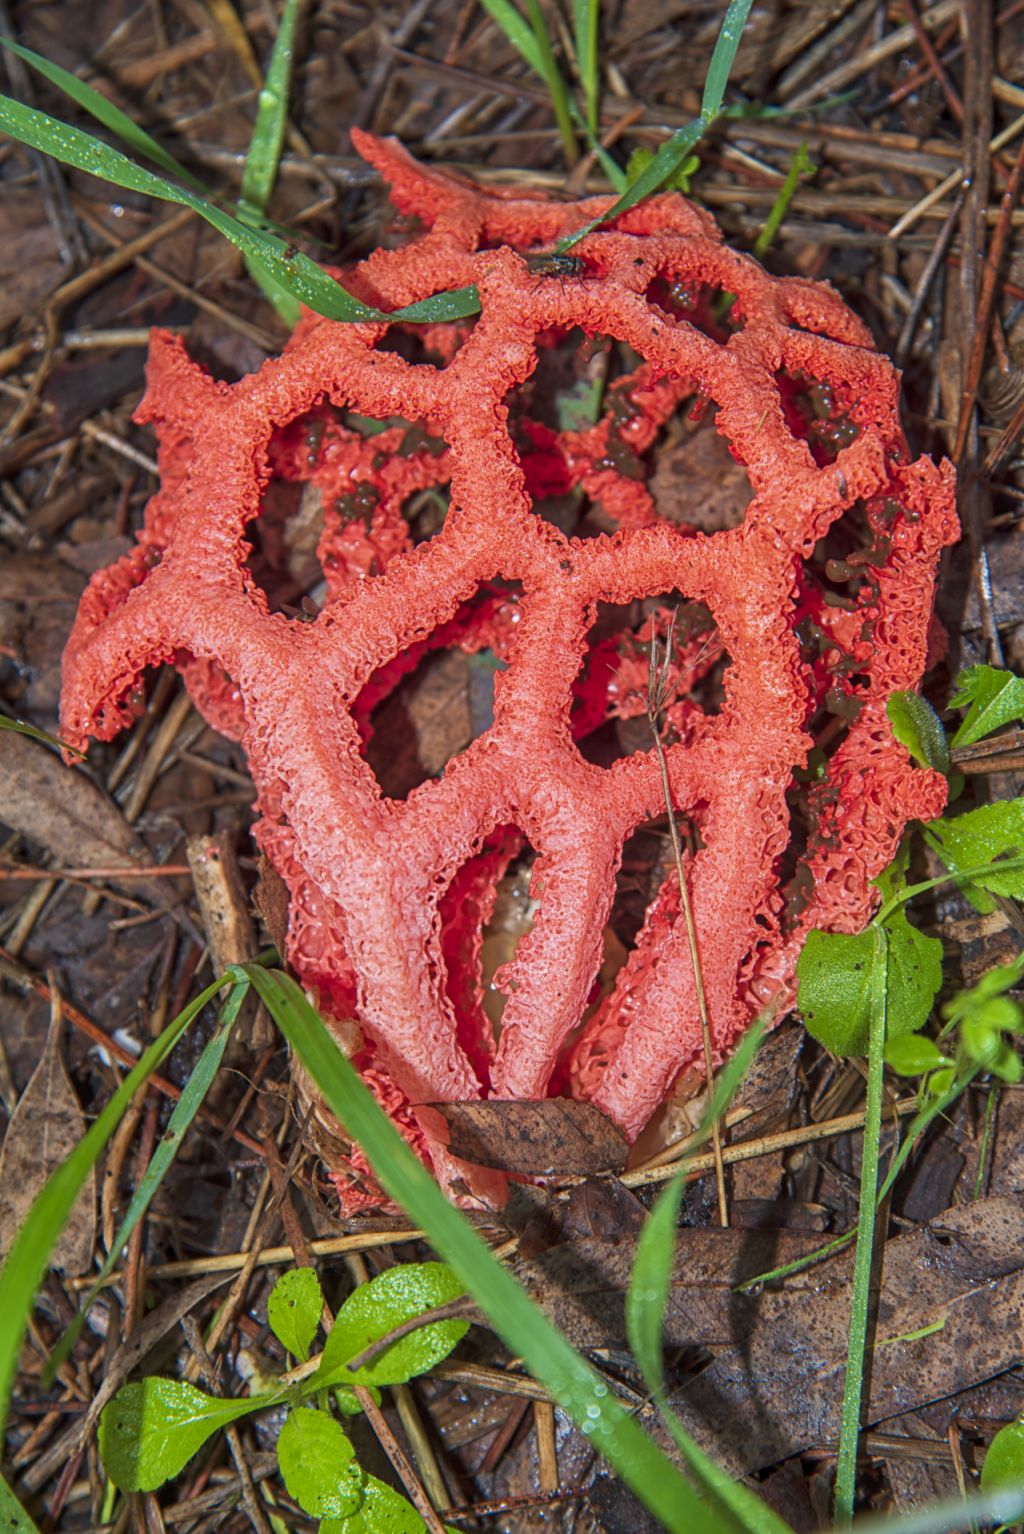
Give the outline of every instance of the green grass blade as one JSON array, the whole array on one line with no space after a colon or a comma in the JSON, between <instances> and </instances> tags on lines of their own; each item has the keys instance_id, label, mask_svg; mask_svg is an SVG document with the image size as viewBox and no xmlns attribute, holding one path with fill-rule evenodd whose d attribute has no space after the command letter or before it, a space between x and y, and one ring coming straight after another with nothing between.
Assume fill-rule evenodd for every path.
<instances>
[{"instance_id":1,"label":"green grass blade","mask_svg":"<svg viewBox=\"0 0 1024 1534\"><path fill-rule=\"evenodd\" d=\"M663 1396L665 1384L662 1355L662 1336L664 1316L672 1274L679 1207L688 1175L688 1156L660 1196L645 1223L638 1244L626 1300L626 1323L630 1344L649 1389L656 1398ZM745 1076L762 1041L769 1014L761 1012L720 1074L689 1153L694 1155L712 1134L713 1125L720 1121Z\"/></svg>"},{"instance_id":2,"label":"green grass blade","mask_svg":"<svg viewBox=\"0 0 1024 1534\"><path fill-rule=\"evenodd\" d=\"M653 193L684 163L703 134L707 125L701 118L696 118L679 130L660 146L650 164L627 188L607 212L582 227L579 231L559 242L556 248L559 252L567 251L579 240L603 223L609 222Z\"/></svg>"},{"instance_id":3,"label":"green grass blade","mask_svg":"<svg viewBox=\"0 0 1024 1534\"><path fill-rule=\"evenodd\" d=\"M474 286L437 295L389 315L363 304L301 252L291 252L280 238L251 228L188 189L175 186L99 140L41 112L0 95L0 131L65 163L119 186L191 208L240 249L245 257L254 259L287 292L318 313L336 321L359 322L401 319L427 323L471 314L479 311L479 297Z\"/></svg>"},{"instance_id":4,"label":"green grass blade","mask_svg":"<svg viewBox=\"0 0 1024 1534\"><path fill-rule=\"evenodd\" d=\"M1024 1488L1004 1489L1000 1491L959 1496L932 1503L899 1519L895 1519L889 1514L857 1520L857 1534L962 1534L970 1519L985 1527L996 1526L996 1534L1004 1534L1012 1524L1015 1529L1024 1517Z\"/></svg>"},{"instance_id":5,"label":"green grass blade","mask_svg":"<svg viewBox=\"0 0 1024 1534\"><path fill-rule=\"evenodd\" d=\"M816 168L808 154L805 140L798 147L791 159L784 182L774 201L764 225L757 235L753 248L753 253L759 261L773 243L795 193L802 175L815 173Z\"/></svg>"},{"instance_id":6,"label":"green grass blade","mask_svg":"<svg viewBox=\"0 0 1024 1534\"><path fill-rule=\"evenodd\" d=\"M506 38L521 54L540 77L544 79L544 67L540 49L535 35L528 23L511 0L481 0L483 6L505 34Z\"/></svg>"},{"instance_id":7,"label":"green grass blade","mask_svg":"<svg viewBox=\"0 0 1024 1534\"><path fill-rule=\"evenodd\" d=\"M300 0L286 0L263 87L259 94L256 118L245 163L237 211L242 221L259 220L266 212L276 179L285 130L292 73L295 31L300 9ZM249 257L246 262L249 272L286 323L292 328L298 322L300 310L297 300L280 285L262 264Z\"/></svg>"},{"instance_id":8,"label":"green grass blade","mask_svg":"<svg viewBox=\"0 0 1024 1534\"><path fill-rule=\"evenodd\" d=\"M600 88L599 77L598 32L600 12L599 0L573 0L574 37L577 64L583 89L586 108L586 125L591 135L596 135L599 129Z\"/></svg>"},{"instance_id":9,"label":"green grass blade","mask_svg":"<svg viewBox=\"0 0 1024 1534\"><path fill-rule=\"evenodd\" d=\"M702 1501L685 1479L624 1410L605 1383L531 1301L512 1275L496 1261L470 1224L453 1207L377 1105L299 987L283 973L243 967L279 1027L320 1088L329 1107L363 1148L385 1190L428 1231L432 1244L458 1275L509 1347L524 1358L530 1370L547 1388L648 1508L672 1534L735 1534L736 1524Z\"/></svg>"},{"instance_id":10,"label":"green grass blade","mask_svg":"<svg viewBox=\"0 0 1024 1534\"><path fill-rule=\"evenodd\" d=\"M223 1008L216 1030L205 1046L171 1114L167 1128L132 1199L98 1276L68 1328L51 1355L44 1371L43 1386L47 1387L77 1341L90 1308L116 1264L133 1231L147 1210L218 1073L238 1015L249 989L248 982L236 981Z\"/></svg>"},{"instance_id":11,"label":"green grass blade","mask_svg":"<svg viewBox=\"0 0 1024 1534\"><path fill-rule=\"evenodd\" d=\"M627 1333L637 1364L690 1470L725 1517L730 1515L753 1534L791 1534L788 1525L743 1484L734 1482L698 1447L666 1403L662 1337L665 1308L672 1279L679 1209L688 1176L685 1161L654 1205L640 1235L625 1305ZM714 1093L702 1120L691 1155L710 1137L714 1123L721 1119L748 1070L763 1037L768 1017L761 1013L716 1081Z\"/></svg>"},{"instance_id":12,"label":"green grass blade","mask_svg":"<svg viewBox=\"0 0 1024 1534\"><path fill-rule=\"evenodd\" d=\"M0 1427L6 1420L18 1357L35 1293L46 1271L48 1259L86 1179L139 1087L161 1064L204 1006L216 995L230 976L213 982L180 1013L145 1052L101 1112L74 1151L47 1180L16 1237L0 1273L0 1315L5 1319L0 1331Z\"/></svg>"},{"instance_id":13,"label":"green grass blade","mask_svg":"<svg viewBox=\"0 0 1024 1534\"><path fill-rule=\"evenodd\" d=\"M547 87L568 162L572 164L576 157L576 143L570 115L570 95L554 58L546 25L536 0L527 0L529 21L523 16L511 0L480 0L484 7L506 35L507 39L521 54Z\"/></svg>"},{"instance_id":14,"label":"green grass blade","mask_svg":"<svg viewBox=\"0 0 1024 1534\"><path fill-rule=\"evenodd\" d=\"M707 74L702 101L701 116L705 123L710 123L717 117L721 109L724 94L753 0L731 0L722 22Z\"/></svg>"},{"instance_id":15,"label":"green grass blade","mask_svg":"<svg viewBox=\"0 0 1024 1534\"><path fill-rule=\"evenodd\" d=\"M577 148L570 107L570 93L556 62L551 46L546 22L540 8L539 0L526 0L528 15L542 65L542 75L549 92L567 163L572 166L577 158Z\"/></svg>"},{"instance_id":16,"label":"green grass blade","mask_svg":"<svg viewBox=\"0 0 1024 1534\"><path fill-rule=\"evenodd\" d=\"M51 734L23 721L0 714L0 727L20 734L62 751L68 752L84 761L86 757L86 753L67 744Z\"/></svg>"},{"instance_id":17,"label":"green grass blade","mask_svg":"<svg viewBox=\"0 0 1024 1534\"><path fill-rule=\"evenodd\" d=\"M753 0L732 0L721 26L706 80L700 115L681 128L660 146L649 166L631 183L608 211L559 243L556 249L564 251L601 224L611 221L652 193L683 164L707 129L720 113L724 91L751 5Z\"/></svg>"},{"instance_id":18,"label":"green grass blade","mask_svg":"<svg viewBox=\"0 0 1024 1534\"><path fill-rule=\"evenodd\" d=\"M378 315L377 318L399 319L408 323L422 323L427 324L440 323L468 317L480 311L479 293L474 284L466 287L446 291L408 305L388 315Z\"/></svg>"},{"instance_id":19,"label":"green grass blade","mask_svg":"<svg viewBox=\"0 0 1024 1534\"><path fill-rule=\"evenodd\" d=\"M740 1481L734 1481L697 1445L671 1410L663 1410L663 1418L692 1475L704 1486L709 1497L725 1516L731 1515L740 1528L752 1534L794 1534L793 1529L751 1490Z\"/></svg>"},{"instance_id":20,"label":"green grass blade","mask_svg":"<svg viewBox=\"0 0 1024 1534\"><path fill-rule=\"evenodd\" d=\"M259 93L257 113L243 172L239 205L239 210L262 216L267 209L276 178L286 124L292 69L295 33L300 7L299 0L286 0L280 21L263 88Z\"/></svg>"},{"instance_id":21,"label":"green grass blade","mask_svg":"<svg viewBox=\"0 0 1024 1534\"><path fill-rule=\"evenodd\" d=\"M150 160L168 174L177 177L197 192L204 192L204 185L156 140L110 100L73 74L42 56L8 38L0 36L0 43L36 70L98 121L114 133L136 153Z\"/></svg>"},{"instance_id":22,"label":"green grass blade","mask_svg":"<svg viewBox=\"0 0 1024 1534\"><path fill-rule=\"evenodd\" d=\"M837 1529L851 1526L856 1487L856 1465L859 1436L875 1230L879 1153L884 1087L884 1057L888 955L888 938L879 926L872 929L877 953L874 972L857 1238L854 1261L849 1336L836 1472L835 1515Z\"/></svg>"},{"instance_id":23,"label":"green grass blade","mask_svg":"<svg viewBox=\"0 0 1024 1534\"><path fill-rule=\"evenodd\" d=\"M38 1526L27 1513L3 1476L0 1476L0 1528L12 1534L39 1534Z\"/></svg>"}]
</instances>

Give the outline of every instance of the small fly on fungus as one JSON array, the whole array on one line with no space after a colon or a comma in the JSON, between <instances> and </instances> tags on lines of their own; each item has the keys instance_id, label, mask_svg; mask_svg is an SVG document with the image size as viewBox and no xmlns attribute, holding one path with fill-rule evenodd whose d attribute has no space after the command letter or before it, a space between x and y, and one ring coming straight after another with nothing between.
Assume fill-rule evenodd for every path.
<instances>
[{"instance_id":1,"label":"small fly on fungus","mask_svg":"<svg viewBox=\"0 0 1024 1534\"><path fill-rule=\"evenodd\" d=\"M549 252L538 252L525 256L527 268L533 274L540 277L553 277L562 279L582 277L586 271L586 262L580 257L565 253Z\"/></svg>"}]
</instances>

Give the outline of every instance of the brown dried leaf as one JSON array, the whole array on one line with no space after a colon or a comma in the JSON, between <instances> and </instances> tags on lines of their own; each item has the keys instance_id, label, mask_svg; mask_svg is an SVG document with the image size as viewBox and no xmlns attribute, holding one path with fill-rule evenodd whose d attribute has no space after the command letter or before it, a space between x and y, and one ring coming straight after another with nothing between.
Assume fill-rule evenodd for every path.
<instances>
[{"instance_id":1,"label":"brown dried leaf","mask_svg":"<svg viewBox=\"0 0 1024 1534\"><path fill-rule=\"evenodd\" d=\"M736 1286L773 1266L798 1258L821 1245L821 1236L810 1232L736 1230L717 1227L680 1228L664 1321L664 1341L669 1350L693 1346L729 1346L745 1335L757 1314L757 1301L736 1291ZM514 1270L533 1298L577 1349L620 1348L626 1344L624 1297L633 1267L638 1232L625 1223L614 1236L582 1237L566 1241L530 1261L514 1262Z\"/></svg>"},{"instance_id":2,"label":"brown dried leaf","mask_svg":"<svg viewBox=\"0 0 1024 1534\"><path fill-rule=\"evenodd\" d=\"M0 730L0 822L44 847L53 856L56 866L123 867L149 858L146 849L114 803L79 769L68 769L46 746L9 730ZM143 896L161 907L167 904L166 880L134 878L118 881L115 877L109 883L132 897Z\"/></svg>"},{"instance_id":3,"label":"brown dried leaf","mask_svg":"<svg viewBox=\"0 0 1024 1534\"><path fill-rule=\"evenodd\" d=\"M1016 1365L1024 1349L1024 1203L1014 1196L986 1199L949 1209L931 1223L886 1243L864 1414L868 1426L949 1396ZM739 1476L808 1448L837 1441L846 1353L852 1255L849 1251L789 1279L781 1289L733 1297L733 1344L722 1351L701 1375L672 1396L672 1407L704 1449L725 1469ZM922 1328L942 1326L921 1336Z\"/></svg>"},{"instance_id":4,"label":"brown dried leaf","mask_svg":"<svg viewBox=\"0 0 1024 1534\"><path fill-rule=\"evenodd\" d=\"M0 1260L4 1257L47 1178L70 1154L85 1133L86 1124L63 1062L61 1047L62 1024L59 1005L53 1011L42 1056L11 1118L0 1156ZM96 1236L95 1173L91 1173L53 1252L52 1266L74 1277L90 1269Z\"/></svg>"},{"instance_id":5,"label":"brown dried leaf","mask_svg":"<svg viewBox=\"0 0 1024 1534\"><path fill-rule=\"evenodd\" d=\"M431 1108L445 1120L450 1151L455 1157L473 1164L528 1175L587 1175L602 1171L622 1171L625 1166L629 1146L617 1127L590 1103L557 1098L532 1101L498 1100L432 1104Z\"/></svg>"},{"instance_id":6,"label":"brown dried leaf","mask_svg":"<svg viewBox=\"0 0 1024 1534\"><path fill-rule=\"evenodd\" d=\"M366 754L385 792L392 797L404 797L412 788L441 772L447 762L467 748L475 733L470 701L470 657L458 649L430 654L376 710L373 721L374 733Z\"/></svg>"},{"instance_id":7,"label":"brown dried leaf","mask_svg":"<svg viewBox=\"0 0 1024 1534\"><path fill-rule=\"evenodd\" d=\"M713 430L698 429L660 452L650 486L659 515L708 533L735 527L741 523L751 492L746 472L732 457L723 438Z\"/></svg>"},{"instance_id":8,"label":"brown dried leaf","mask_svg":"<svg viewBox=\"0 0 1024 1534\"><path fill-rule=\"evenodd\" d=\"M35 187L8 185L0 206L0 328L6 328L40 305L60 282L62 270L52 230L42 214L39 195Z\"/></svg>"},{"instance_id":9,"label":"brown dried leaf","mask_svg":"<svg viewBox=\"0 0 1024 1534\"><path fill-rule=\"evenodd\" d=\"M279 874L263 853L259 853L258 878L254 893L254 904L273 943L282 957L286 954L289 913L289 899L287 887Z\"/></svg>"}]
</instances>

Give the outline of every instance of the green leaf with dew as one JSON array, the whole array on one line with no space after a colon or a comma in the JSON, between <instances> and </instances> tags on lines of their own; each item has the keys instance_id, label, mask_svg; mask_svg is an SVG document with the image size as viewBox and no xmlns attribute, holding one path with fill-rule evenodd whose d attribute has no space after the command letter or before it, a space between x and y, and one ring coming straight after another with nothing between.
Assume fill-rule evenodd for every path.
<instances>
[{"instance_id":1,"label":"green leaf with dew","mask_svg":"<svg viewBox=\"0 0 1024 1534\"><path fill-rule=\"evenodd\" d=\"M242 967L296 1053L318 1083L329 1107L364 1149L384 1190L408 1211L415 1210L417 1220L509 1348L520 1357L631 1488L671 1534L736 1534L736 1519L725 1518L699 1494L614 1397L607 1384L536 1307L514 1277L493 1256L471 1225L453 1206L380 1109L298 985L286 975L249 965ZM697 1471L698 1485L707 1484Z\"/></svg>"},{"instance_id":2,"label":"green leaf with dew","mask_svg":"<svg viewBox=\"0 0 1024 1534\"><path fill-rule=\"evenodd\" d=\"M572 120L573 116L571 95L556 61L551 45L548 24L538 0L525 0L529 23L536 42L536 49L540 65L540 73L549 93L567 164L572 167L578 156L577 144Z\"/></svg>"},{"instance_id":3,"label":"green leaf with dew","mask_svg":"<svg viewBox=\"0 0 1024 1534\"><path fill-rule=\"evenodd\" d=\"M426 1523L408 1500L383 1482L367 1474L359 1508L347 1517L326 1519L320 1523L319 1534L426 1534ZM446 1525L446 1534L457 1534L456 1530Z\"/></svg>"},{"instance_id":4,"label":"green leaf with dew","mask_svg":"<svg viewBox=\"0 0 1024 1534\"><path fill-rule=\"evenodd\" d=\"M797 965L798 1005L810 1033L836 1055L862 1055L867 1052L873 989L879 963L886 971L887 1038L893 1039L920 1029L929 1017L942 980L942 943L920 932L909 921L899 897L905 892L910 843L905 840L892 863L873 881L882 893L883 907L873 924L856 936L809 932ZM874 934L880 930L885 942L877 945Z\"/></svg>"},{"instance_id":5,"label":"green leaf with dew","mask_svg":"<svg viewBox=\"0 0 1024 1534\"><path fill-rule=\"evenodd\" d=\"M983 1491L990 1492L1005 1488L1024 1490L1024 1420L1019 1419L1002 1427L996 1434L989 1446L982 1467L980 1480Z\"/></svg>"},{"instance_id":6,"label":"green leaf with dew","mask_svg":"<svg viewBox=\"0 0 1024 1534\"><path fill-rule=\"evenodd\" d=\"M700 158L696 155L690 155L662 185L662 190L677 190L686 195L690 194L692 178L700 168ZM651 165L654 159L654 151L646 146L638 145L630 154L626 170L627 183L633 181Z\"/></svg>"},{"instance_id":7,"label":"green leaf with dew","mask_svg":"<svg viewBox=\"0 0 1024 1534\"><path fill-rule=\"evenodd\" d=\"M924 830L929 843L953 874L971 874L964 883L993 894L1018 898L1024 897L1024 798L986 804L952 817L942 817L925 824Z\"/></svg>"},{"instance_id":8,"label":"green leaf with dew","mask_svg":"<svg viewBox=\"0 0 1024 1534\"><path fill-rule=\"evenodd\" d=\"M0 1528L7 1534L39 1534L38 1526L28 1514L4 1477L0 1474Z\"/></svg>"},{"instance_id":9,"label":"green leaf with dew","mask_svg":"<svg viewBox=\"0 0 1024 1534\"><path fill-rule=\"evenodd\" d=\"M28 723L0 713L0 727L25 736L64 752L67 752L84 761L86 753L65 743L58 738Z\"/></svg>"},{"instance_id":10,"label":"green leaf with dew","mask_svg":"<svg viewBox=\"0 0 1024 1534\"><path fill-rule=\"evenodd\" d=\"M815 929L808 933L797 964L798 1006L807 1030L833 1054L841 1056L865 1054L869 1031L875 944L871 929L856 935L832 934Z\"/></svg>"},{"instance_id":11,"label":"green leaf with dew","mask_svg":"<svg viewBox=\"0 0 1024 1534\"><path fill-rule=\"evenodd\" d=\"M526 0L528 14L525 18L511 0L480 0L484 7L501 28L509 42L514 46L544 83L548 91L568 163L572 164L576 157L576 141L572 123L572 108L571 97L553 54L547 25L537 0Z\"/></svg>"},{"instance_id":12,"label":"green leaf with dew","mask_svg":"<svg viewBox=\"0 0 1024 1534\"><path fill-rule=\"evenodd\" d=\"M353 296L301 251L294 251L275 235L252 228L187 188L178 187L136 163L117 150L67 124L4 96L0 96L0 131L65 163L123 188L189 207L231 241L247 259L251 258L287 292L316 312L337 321L358 322L401 320L416 323L436 322L470 315L479 311L479 296L474 286L437 295L388 314L369 307Z\"/></svg>"},{"instance_id":13,"label":"green leaf with dew","mask_svg":"<svg viewBox=\"0 0 1024 1534\"><path fill-rule=\"evenodd\" d=\"M302 1267L284 1273L274 1285L267 1302L267 1316L270 1327L287 1351L299 1360L305 1363L322 1315L324 1301L320 1283L312 1267Z\"/></svg>"},{"instance_id":14,"label":"green leaf with dew","mask_svg":"<svg viewBox=\"0 0 1024 1534\"><path fill-rule=\"evenodd\" d=\"M846 1528L852 1521L867 1339L878 1182L878 1171L884 1085L884 1049L888 1024L889 984L888 964L892 946L882 925L873 925L867 930L875 949L870 967L869 1032L866 1051L868 1063L857 1233L852 1279L847 1353L837 1455L834 1505L836 1526ZM887 872L890 881L903 873L905 854Z\"/></svg>"},{"instance_id":15,"label":"green leaf with dew","mask_svg":"<svg viewBox=\"0 0 1024 1534\"><path fill-rule=\"evenodd\" d=\"M48 1179L15 1238L0 1274L0 1313L5 1319L0 1331L0 1424L5 1423L16 1365L34 1296L45 1272L50 1253L69 1216L83 1184L141 1085L157 1070L202 1009L230 979L247 979L242 973L218 979L196 996L143 1054L91 1126L73 1153Z\"/></svg>"},{"instance_id":16,"label":"green leaf with dew","mask_svg":"<svg viewBox=\"0 0 1024 1534\"><path fill-rule=\"evenodd\" d=\"M931 1014L935 998L942 984L943 945L939 939L928 936L911 924L902 905L885 921L884 928L888 948L887 1013L887 1037L894 1040L922 1028Z\"/></svg>"},{"instance_id":17,"label":"green leaf with dew","mask_svg":"<svg viewBox=\"0 0 1024 1534\"><path fill-rule=\"evenodd\" d=\"M166 173L176 177L197 192L205 193L204 185L151 135L106 97L78 77L42 56L8 38L0 36L0 43L41 74L96 120L113 132L135 153L151 161Z\"/></svg>"},{"instance_id":18,"label":"green leaf with dew","mask_svg":"<svg viewBox=\"0 0 1024 1534\"><path fill-rule=\"evenodd\" d=\"M911 1033L887 1041L884 1053L885 1062L900 1075L911 1076L922 1075L940 1066L952 1063L942 1052L938 1045L930 1038Z\"/></svg>"},{"instance_id":19,"label":"green leaf with dew","mask_svg":"<svg viewBox=\"0 0 1024 1534\"><path fill-rule=\"evenodd\" d=\"M298 1407L289 1413L281 1429L277 1445L278 1460L283 1480L289 1493L309 1515L319 1518L343 1518L360 1508L366 1476L356 1460L352 1443L340 1425L324 1411L309 1407Z\"/></svg>"},{"instance_id":20,"label":"green leaf with dew","mask_svg":"<svg viewBox=\"0 0 1024 1534\"><path fill-rule=\"evenodd\" d=\"M573 25L576 62L584 94L586 109L586 124L591 135L597 135L599 127L600 91L600 72L598 42L600 11L600 0L573 0Z\"/></svg>"},{"instance_id":21,"label":"green leaf with dew","mask_svg":"<svg viewBox=\"0 0 1024 1534\"><path fill-rule=\"evenodd\" d=\"M123 1386L101 1412L98 1440L102 1461L113 1483L125 1491L153 1491L179 1473L213 1433L237 1420L272 1404L280 1397L268 1395L236 1400L213 1397L187 1382L157 1376Z\"/></svg>"},{"instance_id":22,"label":"green leaf with dew","mask_svg":"<svg viewBox=\"0 0 1024 1534\"><path fill-rule=\"evenodd\" d=\"M895 691L888 697L886 709L893 735L897 741L905 747L917 762L947 775L950 770L949 750L945 731L937 714L919 693L911 691Z\"/></svg>"},{"instance_id":23,"label":"green leaf with dew","mask_svg":"<svg viewBox=\"0 0 1024 1534\"><path fill-rule=\"evenodd\" d=\"M299 0L286 0L280 19L265 81L258 97L257 112L244 167L237 211L242 222L260 221L266 212L275 183L285 131L293 61L295 30L300 7ZM292 328L298 321L301 311L297 299L283 288L258 260L249 257L246 262L249 272L286 323Z\"/></svg>"},{"instance_id":24,"label":"green leaf with dew","mask_svg":"<svg viewBox=\"0 0 1024 1534\"><path fill-rule=\"evenodd\" d=\"M470 1323L459 1319L429 1322L399 1339L354 1372L347 1363L389 1333L427 1311L447 1304L465 1294L465 1287L445 1263L429 1262L398 1264L357 1287L340 1308L326 1342L319 1371L306 1382L306 1388L353 1384L382 1386L403 1383L428 1370L447 1356L467 1332Z\"/></svg>"},{"instance_id":25,"label":"green leaf with dew","mask_svg":"<svg viewBox=\"0 0 1024 1534\"><path fill-rule=\"evenodd\" d=\"M266 212L276 179L287 119L287 111L293 63L295 32L300 7L299 0L287 0L282 11L266 77L258 98L256 117L243 171L239 202L239 213L261 216Z\"/></svg>"},{"instance_id":26,"label":"green leaf with dew","mask_svg":"<svg viewBox=\"0 0 1024 1534\"><path fill-rule=\"evenodd\" d=\"M649 166L632 182L606 212L560 242L556 248L563 252L600 225L612 221L654 192L683 165L702 136L720 114L725 88L753 0L731 0L722 22L705 83L700 115L681 128L660 146Z\"/></svg>"},{"instance_id":27,"label":"green leaf with dew","mask_svg":"<svg viewBox=\"0 0 1024 1534\"><path fill-rule=\"evenodd\" d=\"M961 672L956 680L954 693L950 699L950 708L968 708L967 714L953 738L953 747L971 745L1005 725L1024 718L1024 679L1008 671L978 664Z\"/></svg>"},{"instance_id":28,"label":"green leaf with dew","mask_svg":"<svg viewBox=\"0 0 1024 1534\"><path fill-rule=\"evenodd\" d=\"M206 1044L173 1109L166 1129L135 1192L100 1271L76 1314L51 1354L43 1373L43 1385L51 1384L59 1368L69 1356L80 1334L89 1310L117 1263L134 1230L145 1214L172 1163L185 1136L216 1078L241 1007L249 991L248 983L236 981L223 1008L215 1031Z\"/></svg>"}]
</instances>

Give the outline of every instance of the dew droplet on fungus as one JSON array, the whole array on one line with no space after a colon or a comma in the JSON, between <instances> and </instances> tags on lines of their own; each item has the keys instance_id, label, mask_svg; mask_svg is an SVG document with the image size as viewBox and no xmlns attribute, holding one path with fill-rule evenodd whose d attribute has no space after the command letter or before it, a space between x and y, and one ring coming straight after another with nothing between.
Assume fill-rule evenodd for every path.
<instances>
[{"instance_id":1,"label":"dew droplet on fungus","mask_svg":"<svg viewBox=\"0 0 1024 1534\"><path fill-rule=\"evenodd\" d=\"M571 720L594 611L672 592L705 609L729 664L724 699L696 733L665 747L674 806L700 840L689 870L716 1058L724 1057L769 992L791 1002L796 958L809 928L858 931L878 900L870 881L891 859L906 820L941 813L945 780L912 764L887 727L886 696L921 681L938 552L956 538L952 466L908 458L897 417L897 376L859 321L827 285L774 277L725 246L711 217L674 193L653 197L580 242L588 280L540 280L514 252L548 249L610 204L511 196L417 164L398 144L352 130L358 149L383 175L399 213L417 216L426 231L400 249L376 252L345 278L387 309L476 282L482 305L476 324L435 325L405 344L398 326L337 324L307 312L281 355L231 386L212 380L167 332L154 331L140 420L156 425L162 479L134 551L89 582L65 654L61 731L72 747L113 736L131 720L133 692L146 666L173 661L209 723L242 741L259 797L255 839L290 893L287 960L341 1034L379 1100L444 1182L498 1200L501 1178L452 1162L423 1103L484 1097L541 1097L555 1089L592 1100L634 1138L685 1069L702 1069L700 1028L678 899L656 889L608 995L595 988L623 845L638 826L665 811L655 753L640 748L605 767L580 753ZM425 648L455 645L499 657L491 722L454 760L399 801L384 799L364 755L365 688L394 686ZM702 533L683 502L670 519L658 513L646 483L663 429L684 415L694 395L751 484L742 524ZM303 623L273 611L248 571L249 535L272 479L319 492L317 606ZM528 385L544 345L572 331L606 337L638 362L608 390L597 422L566 432L530 417ZM535 914L510 966L499 1039L483 1006L479 951L498 885L523 841L534 847ZM833 399L857 401L857 430L822 465L786 421L778 370L820 382L819 411ZM854 501L874 538L873 581L832 606L824 562L855 546L850 537L827 549ZM819 728L844 731L809 791L805 847L791 854L790 794ZM546 482L601 506L600 529L573 539L532 509ZM335 1172L348 1209L378 1198L357 1148ZM663 309L635 285L640 267L691 296L692 308ZM612 718L622 687L605 670L588 729ZM718 292L733 293L741 329L701 324ZM522 593L506 610L473 597L496 580ZM415 540L406 511L434 496L429 536ZM806 900L787 911L785 891L798 875Z\"/></svg>"}]
</instances>

